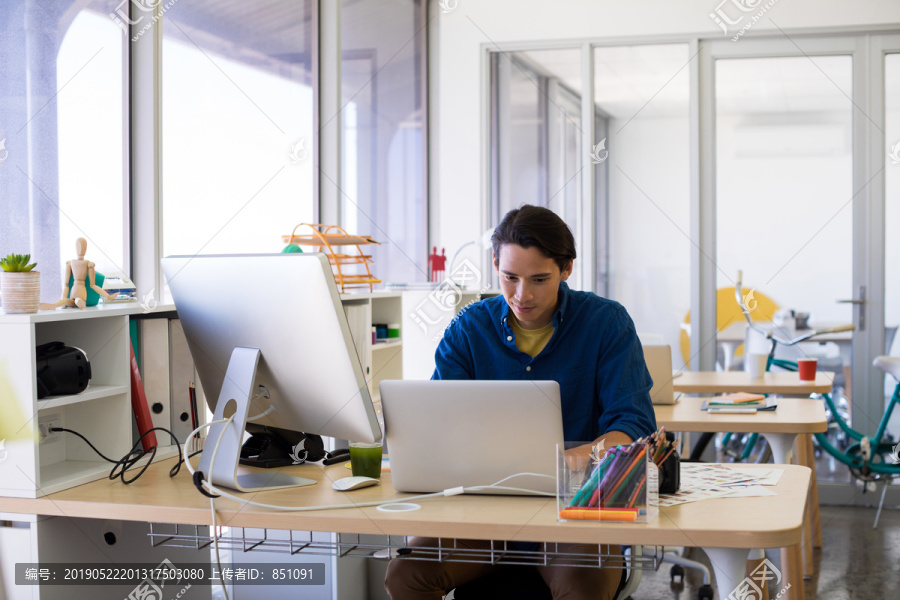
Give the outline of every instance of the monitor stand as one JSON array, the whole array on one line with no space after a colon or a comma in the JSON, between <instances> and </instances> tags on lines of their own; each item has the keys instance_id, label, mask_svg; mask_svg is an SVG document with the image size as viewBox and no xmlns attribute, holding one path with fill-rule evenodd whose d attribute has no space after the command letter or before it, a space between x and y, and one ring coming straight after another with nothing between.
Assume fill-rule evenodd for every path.
<instances>
[{"instance_id":1,"label":"monitor stand","mask_svg":"<svg viewBox=\"0 0 900 600\"><path fill-rule=\"evenodd\" d=\"M268 490L316 484L315 480L270 471L237 475L244 430L249 416L251 401L256 396L256 374L261 353L259 349L236 347L231 355L214 413L214 420L224 420L226 412L235 416L230 424L223 423L210 426L200 461L199 470L207 474L209 480L215 485L245 492ZM219 447L214 462L212 457L217 443Z\"/></svg>"}]
</instances>

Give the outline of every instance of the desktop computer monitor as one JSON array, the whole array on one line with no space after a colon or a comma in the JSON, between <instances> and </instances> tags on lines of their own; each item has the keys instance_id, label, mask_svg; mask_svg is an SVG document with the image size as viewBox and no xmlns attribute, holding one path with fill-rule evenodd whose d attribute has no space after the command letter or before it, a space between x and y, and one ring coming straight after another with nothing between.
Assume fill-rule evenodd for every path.
<instances>
[{"instance_id":1,"label":"desktop computer monitor","mask_svg":"<svg viewBox=\"0 0 900 600\"><path fill-rule=\"evenodd\" d=\"M216 420L236 415L231 425L211 425L199 467L214 484L244 491L308 485L316 482L271 471L237 474L246 421L272 407L273 411L253 423L278 428L357 441L376 442L382 436L328 259L324 254L288 253L268 255L217 255L169 256L161 261L203 390ZM219 447L213 463L213 450L218 443Z\"/></svg>"}]
</instances>

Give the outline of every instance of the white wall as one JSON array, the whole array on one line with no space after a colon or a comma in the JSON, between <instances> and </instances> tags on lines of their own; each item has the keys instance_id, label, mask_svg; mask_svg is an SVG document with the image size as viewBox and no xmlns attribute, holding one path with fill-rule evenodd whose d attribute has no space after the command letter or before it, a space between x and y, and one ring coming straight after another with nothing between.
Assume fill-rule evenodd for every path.
<instances>
[{"instance_id":1,"label":"white wall","mask_svg":"<svg viewBox=\"0 0 900 600\"><path fill-rule=\"evenodd\" d=\"M437 219L435 244L447 247L449 253L467 241L477 238L487 226L481 217L487 198L483 197L488 175L482 150L485 115L482 110L487 74L483 72L482 45L503 49L525 41L536 42L599 40L628 37L650 39L654 36L687 37L698 35L721 40L723 34L709 16L720 3L715 0L661 0L624 2L620 0L558 0L551 2L532 0L460 0L452 12L442 13L436 1L432 0L432 13L437 19L437 54L431 57L431 67L436 77L436 91L431 100L438 127L430 163L438 182L432 218ZM852 4L839 0L780 0L768 12L747 35L777 31L773 22L782 30L794 32L825 27L842 28L877 26L896 26L900 21L900 1L874 0Z\"/></svg>"}]
</instances>

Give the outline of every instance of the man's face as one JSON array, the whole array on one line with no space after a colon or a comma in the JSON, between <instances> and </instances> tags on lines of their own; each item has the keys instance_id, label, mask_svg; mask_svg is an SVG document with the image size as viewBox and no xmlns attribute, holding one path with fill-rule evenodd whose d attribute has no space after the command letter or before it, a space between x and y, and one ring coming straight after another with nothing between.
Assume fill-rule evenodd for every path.
<instances>
[{"instance_id":1,"label":"man's face","mask_svg":"<svg viewBox=\"0 0 900 600\"><path fill-rule=\"evenodd\" d=\"M506 244L500 247L500 255L493 258L499 277L502 292L510 308L520 325L525 329L538 329L550 323L557 304L559 283L568 279L572 269L572 261L563 272L554 260L547 257L536 247L524 248L514 244Z\"/></svg>"}]
</instances>

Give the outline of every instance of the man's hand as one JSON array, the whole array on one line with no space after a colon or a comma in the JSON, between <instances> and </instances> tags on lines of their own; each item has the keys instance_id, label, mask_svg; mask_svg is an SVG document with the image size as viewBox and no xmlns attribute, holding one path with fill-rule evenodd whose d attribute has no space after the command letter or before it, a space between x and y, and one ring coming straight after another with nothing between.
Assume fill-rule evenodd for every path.
<instances>
[{"instance_id":1,"label":"man's hand","mask_svg":"<svg viewBox=\"0 0 900 600\"><path fill-rule=\"evenodd\" d=\"M599 438L596 443L582 445L566 450L566 459L569 470L576 471L582 471L591 469L602 460L606 450L603 438Z\"/></svg>"},{"instance_id":2,"label":"man's hand","mask_svg":"<svg viewBox=\"0 0 900 600\"><path fill-rule=\"evenodd\" d=\"M579 446L566 450L566 461L569 469L575 471L581 471L593 468L603 457L607 449L614 446L631 444L633 441L631 437L619 431L611 431L598 438L591 443Z\"/></svg>"}]
</instances>

